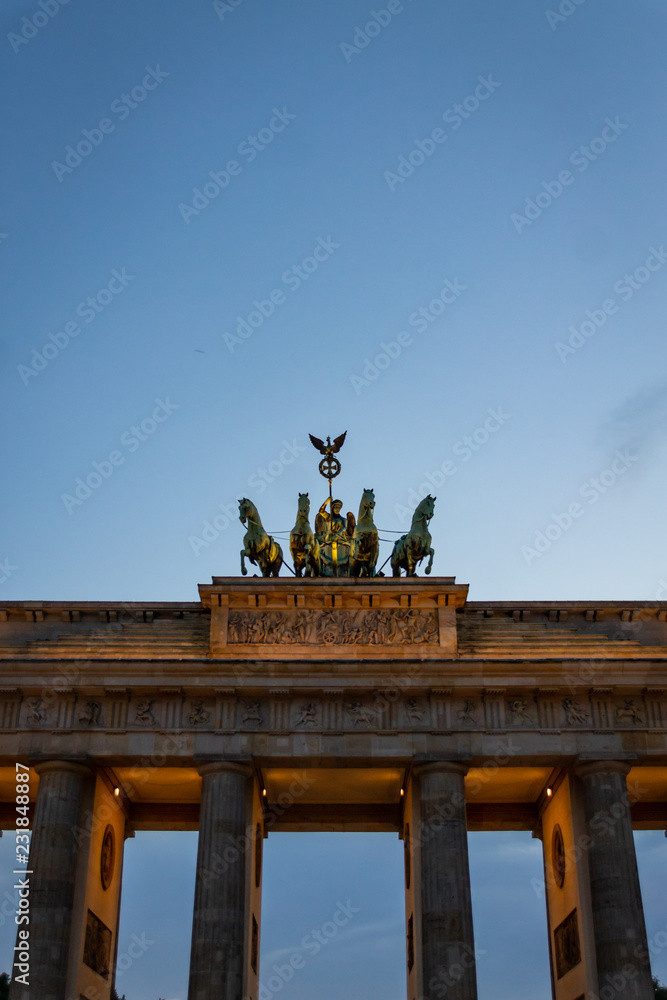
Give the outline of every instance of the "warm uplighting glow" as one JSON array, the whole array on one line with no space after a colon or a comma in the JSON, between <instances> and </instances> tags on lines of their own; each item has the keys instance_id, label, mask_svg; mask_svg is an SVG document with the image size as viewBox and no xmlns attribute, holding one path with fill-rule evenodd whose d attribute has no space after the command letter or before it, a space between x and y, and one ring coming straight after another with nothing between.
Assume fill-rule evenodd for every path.
<instances>
[{"instance_id":1,"label":"warm uplighting glow","mask_svg":"<svg viewBox=\"0 0 667 1000\"><path fill-rule=\"evenodd\" d=\"M120 788L118 787L114 787L114 796L119 797L120 795Z\"/></svg>"},{"instance_id":2,"label":"warm uplighting glow","mask_svg":"<svg viewBox=\"0 0 667 1000\"><path fill-rule=\"evenodd\" d=\"M550 787L548 787L546 791L547 796L550 797L551 797L553 793L553 789Z\"/></svg>"},{"instance_id":3,"label":"warm uplighting glow","mask_svg":"<svg viewBox=\"0 0 667 1000\"><path fill-rule=\"evenodd\" d=\"M401 787L400 793L401 797L403 797L405 793L404 789L402 788Z\"/></svg>"},{"instance_id":4,"label":"warm uplighting glow","mask_svg":"<svg viewBox=\"0 0 667 1000\"><path fill-rule=\"evenodd\" d=\"M267 791L265 787L262 791L263 798L267 796Z\"/></svg>"}]
</instances>

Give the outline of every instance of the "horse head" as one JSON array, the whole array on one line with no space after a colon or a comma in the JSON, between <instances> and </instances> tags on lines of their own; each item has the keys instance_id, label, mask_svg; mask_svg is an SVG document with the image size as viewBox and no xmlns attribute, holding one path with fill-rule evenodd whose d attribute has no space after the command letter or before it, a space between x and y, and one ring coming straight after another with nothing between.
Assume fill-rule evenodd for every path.
<instances>
[{"instance_id":1,"label":"horse head","mask_svg":"<svg viewBox=\"0 0 667 1000\"><path fill-rule=\"evenodd\" d=\"M304 514L308 516L310 509L310 502L309 497L307 492L305 493L299 493L298 504L298 511L300 514Z\"/></svg>"},{"instance_id":2,"label":"horse head","mask_svg":"<svg viewBox=\"0 0 667 1000\"><path fill-rule=\"evenodd\" d=\"M256 513L256 509L251 501L246 498L242 498L239 502L239 519L245 526L248 519L253 513Z\"/></svg>"},{"instance_id":3,"label":"horse head","mask_svg":"<svg viewBox=\"0 0 667 1000\"><path fill-rule=\"evenodd\" d=\"M364 489L359 508L358 521L361 521L364 517L368 517L372 518L375 505L375 497L373 489Z\"/></svg>"},{"instance_id":4,"label":"horse head","mask_svg":"<svg viewBox=\"0 0 667 1000\"><path fill-rule=\"evenodd\" d=\"M416 508L414 516L424 517L427 522L433 517L434 511L434 505L437 498L433 497L430 494L422 500Z\"/></svg>"}]
</instances>

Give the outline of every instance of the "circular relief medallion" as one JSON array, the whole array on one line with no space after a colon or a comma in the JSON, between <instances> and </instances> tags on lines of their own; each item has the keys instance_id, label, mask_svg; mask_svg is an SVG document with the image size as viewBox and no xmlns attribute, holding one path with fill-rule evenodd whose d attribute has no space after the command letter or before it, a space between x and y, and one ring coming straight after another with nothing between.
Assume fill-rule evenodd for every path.
<instances>
[{"instance_id":1,"label":"circular relief medallion","mask_svg":"<svg viewBox=\"0 0 667 1000\"><path fill-rule=\"evenodd\" d=\"M338 476L341 470L341 465L339 461L332 456L326 456L319 464L319 470L321 475L326 478L334 478Z\"/></svg>"},{"instance_id":2,"label":"circular relief medallion","mask_svg":"<svg viewBox=\"0 0 667 1000\"><path fill-rule=\"evenodd\" d=\"M555 883L559 888L563 886L565 877L565 867L566 869L564 842L562 832L557 824L553 829L552 844L552 870Z\"/></svg>"},{"instance_id":3,"label":"circular relief medallion","mask_svg":"<svg viewBox=\"0 0 667 1000\"><path fill-rule=\"evenodd\" d=\"M102 887L105 891L109 888L114 874L115 858L115 842L114 831L111 825L107 825L103 836L100 861L100 874Z\"/></svg>"}]
</instances>

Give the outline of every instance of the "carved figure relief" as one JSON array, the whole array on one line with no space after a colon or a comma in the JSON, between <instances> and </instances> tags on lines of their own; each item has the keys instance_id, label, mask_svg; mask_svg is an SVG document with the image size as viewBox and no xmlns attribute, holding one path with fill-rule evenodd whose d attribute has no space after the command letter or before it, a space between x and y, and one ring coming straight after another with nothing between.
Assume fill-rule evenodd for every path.
<instances>
[{"instance_id":1,"label":"carved figure relief","mask_svg":"<svg viewBox=\"0 0 667 1000\"><path fill-rule=\"evenodd\" d=\"M95 701L86 701L85 709L79 717L79 722L91 726L100 725L102 706L101 702Z\"/></svg>"},{"instance_id":2,"label":"carved figure relief","mask_svg":"<svg viewBox=\"0 0 667 1000\"><path fill-rule=\"evenodd\" d=\"M142 723L147 723L153 725L157 725L157 720L152 710L155 701L153 700L148 701L138 702L136 706L136 721Z\"/></svg>"},{"instance_id":3,"label":"carved figure relief","mask_svg":"<svg viewBox=\"0 0 667 1000\"><path fill-rule=\"evenodd\" d=\"M438 643L438 626L435 612L419 610L344 610L332 609L327 611L314 610L275 612L230 612L228 624L228 642L233 643L317 644L337 645L366 644L370 645L428 643Z\"/></svg>"},{"instance_id":4,"label":"carved figure relief","mask_svg":"<svg viewBox=\"0 0 667 1000\"><path fill-rule=\"evenodd\" d=\"M405 704L407 717L411 720L420 722L423 721L426 709L420 706L416 698L408 698Z\"/></svg>"},{"instance_id":5,"label":"carved figure relief","mask_svg":"<svg viewBox=\"0 0 667 1000\"><path fill-rule=\"evenodd\" d=\"M533 720L528 713L528 702L524 699L520 698L509 701L509 707L513 721L518 724L526 723L532 726L533 724Z\"/></svg>"},{"instance_id":6,"label":"carved figure relief","mask_svg":"<svg viewBox=\"0 0 667 1000\"><path fill-rule=\"evenodd\" d=\"M566 715L566 720L568 725L585 725L589 720L589 714L581 704L577 700L566 698L562 702Z\"/></svg>"},{"instance_id":7,"label":"carved figure relief","mask_svg":"<svg viewBox=\"0 0 667 1000\"><path fill-rule=\"evenodd\" d=\"M189 721L191 725L204 725L210 721L210 712L204 708L203 700L192 701L192 710L189 717Z\"/></svg>"},{"instance_id":8,"label":"carved figure relief","mask_svg":"<svg viewBox=\"0 0 667 1000\"><path fill-rule=\"evenodd\" d=\"M566 860L563 835L560 826L556 825L554 828L552 838L552 869L554 881L559 888L563 887L566 869Z\"/></svg>"},{"instance_id":9,"label":"carved figure relief","mask_svg":"<svg viewBox=\"0 0 667 1000\"><path fill-rule=\"evenodd\" d=\"M31 711L28 717L28 722L39 724L47 721L48 717L48 710L44 705L43 699L35 697L28 700L28 707Z\"/></svg>"},{"instance_id":10,"label":"carved figure relief","mask_svg":"<svg viewBox=\"0 0 667 1000\"><path fill-rule=\"evenodd\" d=\"M110 967L112 932L92 911L88 910L84 948L83 960L85 964L104 979L108 979Z\"/></svg>"},{"instance_id":11,"label":"carved figure relief","mask_svg":"<svg viewBox=\"0 0 667 1000\"><path fill-rule=\"evenodd\" d=\"M459 710L458 715L463 725L477 725L477 720L475 715L476 707L475 702L470 700L465 700L463 709Z\"/></svg>"},{"instance_id":12,"label":"carved figure relief","mask_svg":"<svg viewBox=\"0 0 667 1000\"><path fill-rule=\"evenodd\" d=\"M112 825L107 825L104 834L102 844L100 862L100 875L102 887L105 892L109 887L113 877L115 862L115 844L114 831Z\"/></svg>"},{"instance_id":13,"label":"carved figure relief","mask_svg":"<svg viewBox=\"0 0 667 1000\"><path fill-rule=\"evenodd\" d=\"M264 721L259 702L255 701L244 701L244 713L241 719L242 724L254 722L261 726Z\"/></svg>"},{"instance_id":14,"label":"carved figure relief","mask_svg":"<svg viewBox=\"0 0 667 1000\"><path fill-rule=\"evenodd\" d=\"M630 720L629 721L634 724L642 724L643 719L635 704L634 699L624 699L624 706L616 708L616 719L618 723L624 719Z\"/></svg>"},{"instance_id":15,"label":"carved figure relief","mask_svg":"<svg viewBox=\"0 0 667 1000\"><path fill-rule=\"evenodd\" d=\"M348 713L354 721L355 726L360 725L375 725L374 712L367 708L359 700L348 704L347 709Z\"/></svg>"},{"instance_id":16,"label":"carved figure relief","mask_svg":"<svg viewBox=\"0 0 667 1000\"><path fill-rule=\"evenodd\" d=\"M581 961L581 955L577 912L575 908L556 928L554 932L554 938L557 978L560 979Z\"/></svg>"},{"instance_id":17,"label":"carved figure relief","mask_svg":"<svg viewBox=\"0 0 667 1000\"><path fill-rule=\"evenodd\" d=\"M311 702L303 706L300 710L296 723L297 726L304 725L315 724L317 721L317 705Z\"/></svg>"}]
</instances>

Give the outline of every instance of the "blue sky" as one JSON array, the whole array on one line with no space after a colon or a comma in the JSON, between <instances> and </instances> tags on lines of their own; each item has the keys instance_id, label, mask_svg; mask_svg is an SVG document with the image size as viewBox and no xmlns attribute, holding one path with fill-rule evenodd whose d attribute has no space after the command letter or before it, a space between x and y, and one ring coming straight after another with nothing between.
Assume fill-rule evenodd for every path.
<instances>
[{"instance_id":1,"label":"blue sky","mask_svg":"<svg viewBox=\"0 0 667 1000\"><path fill-rule=\"evenodd\" d=\"M667 595L667 554L663 540L667 403L664 320L667 280L664 104L666 11L661 0L587 0L577 5L546 0L365 2L288 0L94 2L45 0L4 0L0 44L6 155L1 168L0 252L4 274L2 364L4 502L0 582L4 599L197 599L196 583L237 571L243 531L234 514L238 497L251 496L269 530L290 530L299 490L324 500L326 488L306 436L348 433L338 493L355 513L364 487L376 490L376 523L388 532L405 527L415 495L437 493L434 571L470 584L471 599L652 599ZM403 953L395 901L369 919ZM649 884L665 869L664 843L646 850L643 865ZM302 847L280 855L285 884L296 877ZM488 835L481 857L500 857L504 840ZM516 950L526 968L541 965L531 952ZM515 852L535 859L519 836ZM265 947L283 947L265 928Z\"/></svg>"}]
</instances>

